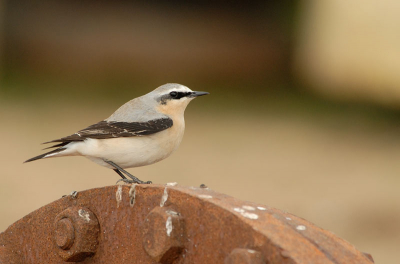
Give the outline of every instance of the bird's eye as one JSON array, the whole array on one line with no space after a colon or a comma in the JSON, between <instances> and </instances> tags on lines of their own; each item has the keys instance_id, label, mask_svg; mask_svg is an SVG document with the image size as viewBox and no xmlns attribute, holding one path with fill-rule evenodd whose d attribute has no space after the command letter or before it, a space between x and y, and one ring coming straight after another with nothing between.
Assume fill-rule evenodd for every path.
<instances>
[{"instance_id":1,"label":"bird's eye","mask_svg":"<svg viewBox=\"0 0 400 264\"><path fill-rule=\"evenodd\" d=\"M174 98L176 98L178 95L178 93L174 91L172 92L170 92L170 96Z\"/></svg>"}]
</instances>

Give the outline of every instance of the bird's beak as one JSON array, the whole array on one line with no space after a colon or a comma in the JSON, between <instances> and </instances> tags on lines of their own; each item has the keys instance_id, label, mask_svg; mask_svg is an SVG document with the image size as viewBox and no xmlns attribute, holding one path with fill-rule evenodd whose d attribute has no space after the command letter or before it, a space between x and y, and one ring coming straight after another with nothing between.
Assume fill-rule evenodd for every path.
<instances>
[{"instance_id":1,"label":"bird's beak","mask_svg":"<svg viewBox=\"0 0 400 264\"><path fill-rule=\"evenodd\" d=\"M196 97L206 95L210 94L208 92L194 91L188 96L191 97Z\"/></svg>"}]
</instances>

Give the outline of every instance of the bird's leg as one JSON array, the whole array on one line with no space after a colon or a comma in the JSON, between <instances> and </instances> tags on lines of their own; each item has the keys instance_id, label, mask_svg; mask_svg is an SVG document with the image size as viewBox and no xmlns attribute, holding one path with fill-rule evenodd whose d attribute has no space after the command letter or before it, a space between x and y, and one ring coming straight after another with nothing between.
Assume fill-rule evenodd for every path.
<instances>
[{"instance_id":1,"label":"bird's leg","mask_svg":"<svg viewBox=\"0 0 400 264\"><path fill-rule=\"evenodd\" d=\"M117 184L121 181L125 182L126 183L134 183L133 180L127 179L118 169L114 169L115 172L120 176L121 176L122 179L119 180L115 183Z\"/></svg>"},{"instance_id":2,"label":"bird's leg","mask_svg":"<svg viewBox=\"0 0 400 264\"><path fill-rule=\"evenodd\" d=\"M118 169L114 169L115 172L123 179L127 179Z\"/></svg>"},{"instance_id":3,"label":"bird's leg","mask_svg":"<svg viewBox=\"0 0 400 264\"><path fill-rule=\"evenodd\" d=\"M107 163L115 168L114 171L122 177L122 181L129 183L147 184L151 184L153 182L149 181L145 182L132 175L128 172L113 162L108 160L103 160ZM130 180L125 177L125 175L127 176L132 179ZM126 174L124 175L122 173Z\"/></svg>"}]
</instances>

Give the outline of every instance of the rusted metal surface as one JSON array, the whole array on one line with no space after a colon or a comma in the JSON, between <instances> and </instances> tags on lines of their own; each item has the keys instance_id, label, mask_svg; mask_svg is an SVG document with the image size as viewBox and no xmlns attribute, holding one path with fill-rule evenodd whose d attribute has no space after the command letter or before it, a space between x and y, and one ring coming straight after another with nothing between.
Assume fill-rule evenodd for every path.
<instances>
[{"instance_id":1,"label":"rusted metal surface","mask_svg":"<svg viewBox=\"0 0 400 264\"><path fill-rule=\"evenodd\" d=\"M182 187L171 184L166 186L162 185L137 185L111 186L79 192L75 197L70 195L62 198L29 214L12 225L0 235L0 263L14 264L31 263L64 263L68 261L87 263L222 263L228 264L245 263L255 264L298 263L328 264L374 263L369 256L357 250L349 243L303 219L282 211L259 204L242 201L206 188Z\"/></svg>"},{"instance_id":2,"label":"rusted metal surface","mask_svg":"<svg viewBox=\"0 0 400 264\"><path fill-rule=\"evenodd\" d=\"M263 257L261 252L250 249L246 249L238 248L232 251L225 259L225 264L265 264L264 260L263 262Z\"/></svg>"}]
</instances>

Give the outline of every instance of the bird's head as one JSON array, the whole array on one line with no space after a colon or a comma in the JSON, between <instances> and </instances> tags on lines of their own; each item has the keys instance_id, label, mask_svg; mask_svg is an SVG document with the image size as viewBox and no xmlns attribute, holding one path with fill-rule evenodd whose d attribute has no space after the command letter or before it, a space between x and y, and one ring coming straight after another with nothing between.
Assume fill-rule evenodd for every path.
<instances>
[{"instance_id":1,"label":"bird's head","mask_svg":"<svg viewBox=\"0 0 400 264\"><path fill-rule=\"evenodd\" d=\"M170 115L176 114L183 113L190 101L197 97L209 94L208 92L193 91L187 87L179 84L172 83L170 84L166 84L159 87L150 93L156 101L158 105L157 107L160 112Z\"/></svg>"}]
</instances>

